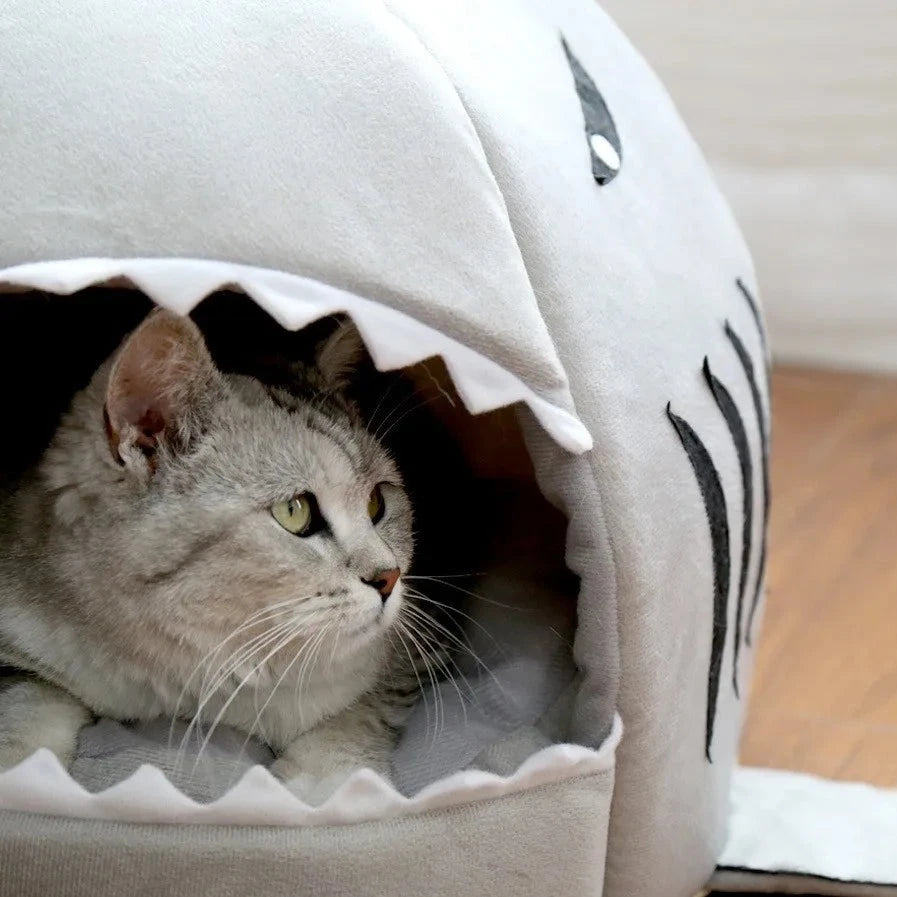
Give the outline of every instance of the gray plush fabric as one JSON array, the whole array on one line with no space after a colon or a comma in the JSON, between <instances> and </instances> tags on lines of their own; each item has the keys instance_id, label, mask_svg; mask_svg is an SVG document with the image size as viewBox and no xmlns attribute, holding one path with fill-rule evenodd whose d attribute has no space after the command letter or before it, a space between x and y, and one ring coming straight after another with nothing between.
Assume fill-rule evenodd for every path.
<instances>
[{"instance_id":1,"label":"gray plush fabric","mask_svg":"<svg viewBox=\"0 0 897 897\"><path fill-rule=\"evenodd\" d=\"M613 786L613 773L604 773L450 810L382 822L336 827L289 828L133 825L96 821L66 820L19 813L0 814L0 893L3 897L44 897L53 893L71 897L110 897L122 894L175 897L243 897L260 894L268 897L383 897L387 895L427 895L433 897L469 895L601 897L607 818Z\"/></svg>"},{"instance_id":2,"label":"gray plush fabric","mask_svg":"<svg viewBox=\"0 0 897 897\"><path fill-rule=\"evenodd\" d=\"M404 311L494 359L547 400L578 413L596 440L588 458L571 459L536 436L529 443L541 486L571 515L567 565L584 578L573 652L581 672L569 730L582 743L598 743L617 707L625 725L611 815L607 897L689 897L706 882L724 841L729 784L744 707L731 689L733 648L726 636L710 764L704 749L714 590L707 517L693 473L665 412L667 404L693 427L714 460L726 498L733 570L743 550L740 465L728 429L700 372L705 355L748 422L751 392L723 329L727 319L751 352L765 403L762 340L736 278L756 292L750 256L701 156L653 74L592 0L432 0L249 2L245 0L153 0L134 11L111 0L15 0L1 12L0 265L79 256L180 256L231 260L304 274ZM228 873L239 892L296 893L313 885L328 893L415 893L598 894L603 872L604 810L570 787L456 815L335 833L330 854L322 833L251 835L271 861L267 870L228 859L203 834L43 822L28 827L7 819L2 848L48 889L65 853L81 893L98 894L104 867L96 840L109 835L110 847L147 844L117 861L138 880L156 868L172 891ZM622 169L605 187L596 184L562 34L603 97L622 143ZM554 685L511 664L508 687L535 692L546 709L557 696ZM539 728L532 713L517 726L499 716L498 737L511 753ZM409 767L408 783L422 781L447 765L437 753L429 769ZM743 647L738 667L746 694L752 653ZM753 459L761 457L761 436L752 422L747 435ZM547 644L531 644L549 671L554 663ZM764 575L755 562L748 572L749 589ZM735 629L731 583L725 625ZM489 747L474 726L478 757ZM762 522L757 514L751 539L757 546ZM432 862L439 871L425 881L420 874ZM764 490L754 463L754 495Z\"/></svg>"},{"instance_id":3,"label":"gray plush fabric","mask_svg":"<svg viewBox=\"0 0 897 897\"><path fill-rule=\"evenodd\" d=\"M198 762L196 737L180 757L177 751L187 725L178 722L173 728L165 721L126 725L104 718L81 732L76 756L70 771L75 780L92 792L100 791L128 777L143 764L151 764L163 770L170 781L189 797L201 802L208 802L221 796L254 764L268 766L274 760L271 750L254 740L247 741L244 735L227 727L218 727Z\"/></svg>"},{"instance_id":4,"label":"gray plush fabric","mask_svg":"<svg viewBox=\"0 0 897 897\"><path fill-rule=\"evenodd\" d=\"M468 627L467 637L483 666L469 657L458 657L462 678L454 685L446 681L439 686L439 726L436 722L437 705L431 691L426 692L401 739L392 762L397 785L404 793L413 793L432 781L471 765L493 771L491 766L474 761L489 747L524 727L534 728L541 716L558 700L575 675L571 647L575 629L574 608L559 600L549 589L523 580L496 579L478 587L491 603L479 602L469 610L479 625ZM531 754L531 750L517 754L517 766ZM568 740L567 729L557 733L556 741Z\"/></svg>"},{"instance_id":5,"label":"gray plush fabric","mask_svg":"<svg viewBox=\"0 0 897 897\"><path fill-rule=\"evenodd\" d=\"M708 523L698 484L666 413L667 403L696 430L714 460L726 497L732 559L742 557L741 467L727 427L701 374L705 355L747 420L751 421L751 391L723 328L727 319L749 347L765 401L764 348L751 310L735 282L739 278L756 294L752 262L741 235L700 154L662 86L594 2L505 1L495 4L426 3L390 2L452 80L501 191L536 300L569 380L576 408L596 441L589 458L613 555L620 664L618 707L624 722L611 822L606 889L607 897L690 897L708 880L725 841L730 780L745 705L731 689L736 581L729 584L721 684L709 763L705 755L707 688L713 627L714 584ZM570 124L582 114L557 38L560 32L599 88L615 122L623 148L623 167L611 183L599 188L593 180L588 149ZM581 619L576 656L589 658L597 669L585 689L607 676L594 628L584 632ZM600 696L584 690L574 727L599 705ZM753 654L742 647L738 668L746 695ZM748 436L753 459L761 458L761 433L752 421ZM754 465L754 495L763 494L760 463ZM754 562L749 573L750 586L763 574ZM761 521L754 520L753 545L759 546Z\"/></svg>"}]
</instances>

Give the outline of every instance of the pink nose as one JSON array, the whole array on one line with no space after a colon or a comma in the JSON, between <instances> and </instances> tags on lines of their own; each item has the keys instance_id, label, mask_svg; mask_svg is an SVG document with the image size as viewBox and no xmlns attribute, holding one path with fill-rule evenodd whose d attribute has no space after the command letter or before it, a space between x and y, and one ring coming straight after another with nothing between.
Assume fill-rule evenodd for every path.
<instances>
[{"instance_id":1,"label":"pink nose","mask_svg":"<svg viewBox=\"0 0 897 897\"><path fill-rule=\"evenodd\" d=\"M382 569L375 572L372 577L368 579L362 578L362 582L378 591L384 603L389 598L400 576L401 572L398 567L390 569Z\"/></svg>"}]
</instances>

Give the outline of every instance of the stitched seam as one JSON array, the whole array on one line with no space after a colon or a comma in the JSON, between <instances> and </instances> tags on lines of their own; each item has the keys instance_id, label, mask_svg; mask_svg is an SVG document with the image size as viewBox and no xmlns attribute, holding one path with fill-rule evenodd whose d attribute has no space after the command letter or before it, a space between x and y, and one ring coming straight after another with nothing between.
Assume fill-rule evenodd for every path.
<instances>
[{"instance_id":1,"label":"stitched seam","mask_svg":"<svg viewBox=\"0 0 897 897\"><path fill-rule=\"evenodd\" d=\"M533 283L515 231L512 225L507 201L493 170L480 134L463 98L445 67L416 30L397 12L388 6L388 0L380 0L384 10L408 32L437 67L454 94L474 135L492 183L501 201L508 229L511 234L532 295L544 325L544 320ZM546 325L545 330L555 356L567 382L569 394L569 381L566 370L561 362L553 336ZM574 403L573 412L578 417Z\"/></svg>"},{"instance_id":2,"label":"stitched seam","mask_svg":"<svg viewBox=\"0 0 897 897\"><path fill-rule=\"evenodd\" d=\"M420 35L403 17L388 5L388 0L381 0L384 10L410 34L438 68L451 88L476 138L491 179L501 200L506 220L537 307L544 324L544 319L535 289L515 231L512 225L507 201L493 170L480 134L460 92L444 66ZM617 550L609 529L602 503L594 451L589 453L589 465L594 477L601 517L601 526L608 543L614 581L613 605L617 635L617 680L614 701L615 710L620 713L619 694L623 671L621 644L619 601L620 588ZM545 329L553 350L566 378L568 374L561 361L553 335L546 325ZM573 413L579 418L572 392L569 397L573 403Z\"/></svg>"}]
</instances>

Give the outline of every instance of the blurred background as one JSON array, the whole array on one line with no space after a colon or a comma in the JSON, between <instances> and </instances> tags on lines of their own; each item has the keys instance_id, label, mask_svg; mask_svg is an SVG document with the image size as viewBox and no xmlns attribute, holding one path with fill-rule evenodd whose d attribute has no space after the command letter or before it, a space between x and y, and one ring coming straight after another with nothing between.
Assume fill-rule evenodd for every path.
<instances>
[{"instance_id":1,"label":"blurred background","mask_svg":"<svg viewBox=\"0 0 897 897\"><path fill-rule=\"evenodd\" d=\"M761 0L748 4L719 3L714 0L603 0L602 4L662 77L732 204L754 254L773 350L773 497L768 601L741 757L743 763L803 770L835 778L897 787L897 7L892 0Z\"/></svg>"}]
</instances>

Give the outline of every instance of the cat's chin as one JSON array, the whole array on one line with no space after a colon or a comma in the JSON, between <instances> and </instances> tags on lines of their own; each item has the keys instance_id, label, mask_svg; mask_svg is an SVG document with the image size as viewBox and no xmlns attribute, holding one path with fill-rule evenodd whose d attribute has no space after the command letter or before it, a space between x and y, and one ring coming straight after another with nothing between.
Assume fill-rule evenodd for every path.
<instances>
[{"instance_id":1,"label":"cat's chin","mask_svg":"<svg viewBox=\"0 0 897 897\"><path fill-rule=\"evenodd\" d=\"M376 644L383 638L390 627L379 620L369 623L352 630L341 632L339 638L340 645L339 650L346 654L355 654L367 647Z\"/></svg>"}]
</instances>

